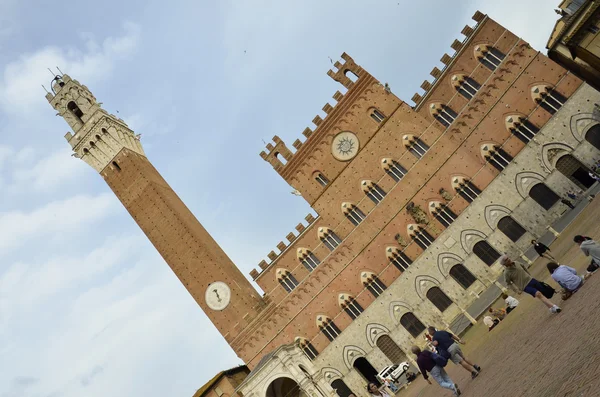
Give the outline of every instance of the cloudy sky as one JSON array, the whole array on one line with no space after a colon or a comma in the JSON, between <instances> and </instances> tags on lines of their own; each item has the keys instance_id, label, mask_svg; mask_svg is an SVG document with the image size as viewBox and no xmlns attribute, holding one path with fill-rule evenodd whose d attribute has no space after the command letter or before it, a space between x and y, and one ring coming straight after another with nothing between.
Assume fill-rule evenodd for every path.
<instances>
[{"instance_id":1,"label":"cloudy sky","mask_svg":"<svg viewBox=\"0 0 600 397\"><path fill-rule=\"evenodd\" d=\"M346 0L276 1L272 0L164 1L149 0L64 2L0 0L0 397L189 396L216 372L240 363L98 175L80 160L73 159L63 136L69 129L45 101L41 84L48 86L52 77L46 68L58 67L87 85L110 113L117 113L141 134L148 157L246 275L311 210L257 154L275 133L291 146L340 86L324 74L344 51L408 102L445 52L451 53L450 45L478 8L542 50L555 20L554 3L541 0L470 1Z\"/></svg>"}]
</instances>

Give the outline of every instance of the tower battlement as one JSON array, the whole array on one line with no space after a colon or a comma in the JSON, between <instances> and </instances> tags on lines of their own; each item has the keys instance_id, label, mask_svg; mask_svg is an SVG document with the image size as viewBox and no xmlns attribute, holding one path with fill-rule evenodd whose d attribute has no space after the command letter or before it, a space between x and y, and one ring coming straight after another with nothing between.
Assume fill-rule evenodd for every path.
<instances>
[{"instance_id":1,"label":"tower battlement","mask_svg":"<svg viewBox=\"0 0 600 397\"><path fill-rule=\"evenodd\" d=\"M328 126L331 119L336 113L339 104L348 94L344 95L340 91L336 91L332 98L336 101L335 105L327 103L322 107L325 117L317 115L311 120L315 128L307 127L302 133L306 140L296 139L292 145L296 152L291 152L284 142L277 136L273 137L273 143L266 144L266 150L260 153L261 158L270 163L282 177L289 163L295 159L295 154L303 148L308 140L314 135L316 131L324 129ZM342 61L336 61L333 68L328 71L326 74L349 90L365 78L370 75L347 54L343 53L341 56Z\"/></svg>"},{"instance_id":2,"label":"tower battlement","mask_svg":"<svg viewBox=\"0 0 600 397\"><path fill-rule=\"evenodd\" d=\"M292 246L294 241L308 229L311 225L315 223L316 219L312 214L308 214L305 218L307 224L305 227L301 222L295 228L299 235L296 235L293 231L286 235L289 245L282 241L277 244L277 249L279 253L272 251L267 255L269 262L262 260L258 265L260 270L254 269L249 272L250 276L255 280L260 277L261 274L275 263L280 256L290 247Z\"/></svg>"},{"instance_id":3,"label":"tower battlement","mask_svg":"<svg viewBox=\"0 0 600 397\"><path fill-rule=\"evenodd\" d=\"M115 166L114 159L122 149L128 149L138 154L145 155L139 139L127 125L124 121L113 115L108 114L87 87L67 75L56 75L51 83L52 93L47 93L46 98L53 108L57 111L57 115L62 117L74 131L65 133L65 138L73 150L73 156L83 160L98 172L109 166Z\"/></svg>"},{"instance_id":4,"label":"tower battlement","mask_svg":"<svg viewBox=\"0 0 600 397\"><path fill-rule=\"evenodd\" d=\"M465 45L474 35L480 25L488 16L478 11L476 11L472 18L477 24L473 27L466 25L461 32L465 37L462 41L457 39L451 44L451 48L455 51L452 55L444 54L440 60L444 66L441 70L435 66L429 74L434 78L433 82L426 80L419 86L425 91L423 94L415 93L411 99L415 103L415 107L420 107L436 85L436 84L442 77L449 66L453 64L465 47Z\"/></svg>"}]
</instances>

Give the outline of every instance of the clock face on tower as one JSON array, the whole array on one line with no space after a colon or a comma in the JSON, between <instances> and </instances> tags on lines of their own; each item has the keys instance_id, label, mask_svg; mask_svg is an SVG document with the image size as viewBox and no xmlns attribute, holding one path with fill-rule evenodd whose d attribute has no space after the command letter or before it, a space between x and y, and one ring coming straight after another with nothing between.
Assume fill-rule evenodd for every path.
<instances>
[{"instance_id":1,"label":"clock face on tower","mask_svg":"<svg viewBox=\"0 0 600 397\"><path fill-rule=\"evenodd\" d=\"M355 157L358 152L359 148L359 142L357 136L351 132L348 131L340 133L334 137L331 148L333 156L338 160L342 161L346 161L350 160Z\"/></svg>"},{"instance_id":2,"label":"clock face on tower","mask_svg":"<svg viewBox=\"0 0 600 397\"><path fill-rule=\"evenodd\" d=\"M230 301L231 295L231 291L227 284L221 281L217 281L209 285L205 293L205 300L208 306L213 310L219 311L225 309L228 305Z\"/></svg>"}]
</instances>

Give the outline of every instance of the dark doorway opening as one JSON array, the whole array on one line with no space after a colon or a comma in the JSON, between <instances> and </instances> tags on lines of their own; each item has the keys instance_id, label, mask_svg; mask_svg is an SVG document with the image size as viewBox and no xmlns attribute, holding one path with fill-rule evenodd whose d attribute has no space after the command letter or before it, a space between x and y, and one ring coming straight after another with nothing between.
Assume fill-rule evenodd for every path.
<instances>
[{"instance_id":1,"label":"dark doorway opening","mask_svg":"<svg viewBox=\"0 0 600 397\"><path fill-rule=\"evenodd\" d=\"M339 397L348 397L352 394L356 395L355 394L345 383L342 379L337 379L331 383L332 388L333 388Z\"/></svg>"},{"instance_id":2,"label":"dark doorway opening","mask_svg":"<svg viewBox=\"0 0 600 397\"><path fill-rule=\"evenodd\" d=\"M596 182L589 174L591 171L577 159L571 155L565 155L558 160L556 164L556 169L560 172L575 184L582 189L585 190L591 187Z\"/></svg>"},{"instance_id":3,"label":"dark doorway opening","mask_svg":"<svg viewBox=\"0 0 600 397\"><path fill-rule=\"evenodd\" d=\"M266 393L266 397L305 397L305 393L303 393L299 386L297 382L290 378L285 377L281 377L274 380L269 386Z\"/></svg>"},{"instance_id":4,"label":"dark doorway opening","mask_svg":"<svg viewBox=\"0 0 600 397\"><path fill-rule=\"evenodd\" d=\"M597 149L600 150L600 124L596 124L598 125L595 125L589 129L585 136L585 140L587 141L593 146Z\"/></svg>"},{"instance_id":5,"label":"dark doorway opening","mask_svg":"<svg viewBox=\"0 0 600 397\"><path fill-rule=\"evenodd\" d=\"M363 357L360 357L354 361L353 367L370 383L375 383L378 387L382 385L377 378L377 374L378 374L377 370L373 367L367 359Z\"/></svg>"},{"instance_id":6,"label":"dark doorway opening","mask_svg":"<svg viewBox=\"0 0 600 397\"><path fill-rule=\"evenodd\" d=\"M529 195L532 199L546 210L548 210L561 199L553 190L543 183L539 183L530 188Z\"/></svg>"}]
</instances>

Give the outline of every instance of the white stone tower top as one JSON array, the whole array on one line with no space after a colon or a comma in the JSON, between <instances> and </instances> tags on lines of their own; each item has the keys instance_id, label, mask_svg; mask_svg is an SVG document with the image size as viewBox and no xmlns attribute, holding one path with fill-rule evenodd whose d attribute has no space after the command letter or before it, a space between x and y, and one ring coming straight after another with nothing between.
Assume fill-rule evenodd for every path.
<instances>
[{"instance_id":1,"label":"white stone tower top","mask_svg":"<svg viewBox=\"0 0 600 397\"><path fill-rule=\"evenodd\" d=\"M80 158L99 172L108 166L123 148L127 148L141 155L145 155L139 139L124 121L113 115L107 113L86 86L81 84L76 80L72 80L68 75L64 74L54 78L51 85L53 93L49 93L45 96L49 102L58 113L69 125L75 134L69 132L64 136L73 149L75 157Z\"/></svg>"}]
</instances>

